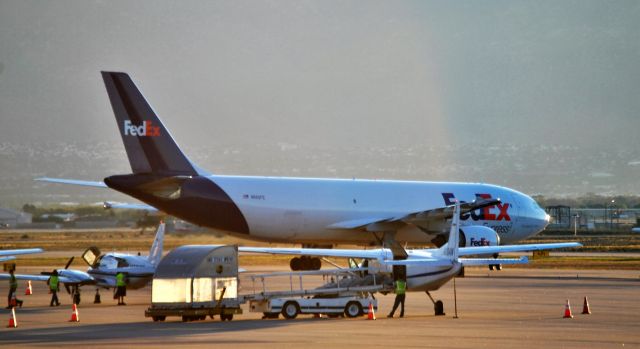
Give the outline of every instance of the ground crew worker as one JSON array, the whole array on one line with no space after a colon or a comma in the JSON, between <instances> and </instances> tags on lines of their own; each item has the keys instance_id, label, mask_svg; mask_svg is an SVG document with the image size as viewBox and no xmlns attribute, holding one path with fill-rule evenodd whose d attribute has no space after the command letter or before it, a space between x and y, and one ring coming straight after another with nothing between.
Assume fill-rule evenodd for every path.
<instances>
[{"instance_id":1,"label":"ground crew worker","mask_svg":"<svg viewBox=\"0 0 640 349\"><path fill-rule=\"evenodd\" d=\"M18 285L17 279L14 274L14 270L12 268L10 271L10 276L9 280L10 284L8 296L8 304L7 309L11 309L13 307L17 305L22 306L23 301L17 299L16 293ZM16 304L12 304L12 298L16 296Z\"/></svg>"},{"instance_id":2,"label":"ground crew worker","mask_svg":"<svg viewBox=\"0 0 640 349\"><path fill-rule=\"evenodd\" d=\"M59 306L60 304L59 299L58 301L57 293L59 290L59 278L57 270L53 270L53 271L50 277L47 282L49 286L50 290L50 292L52 295L50 303L50 307L53 307L55 302L55 306Z\"/></svg>"},{"instance_id":3,"label":"ground crew worker","mask_svg":"<svg viewBox=\"0 0 640 349\"><path fill-rule=\"evenodd\" d=\"M406 293L406 282L402 276L395 281L395 290L396 296L392 310L387 317L392 318L399 304L401 304L400 317L402 318L404 315L405 291Z\"/></svg>"},{"instance_id":4,"label":"ground crew worker","mask_svg":"<svg viewBox=\"0 0 640 349\"><path fill-rule=\"evenodd\" d=\"M118 305L127 305L124 301L124 297L126 296L126 283L125 274L122 272L118 272L116 276L116 284L117 288L116 295L118 299Z\"/></svg>"}]
</instances>

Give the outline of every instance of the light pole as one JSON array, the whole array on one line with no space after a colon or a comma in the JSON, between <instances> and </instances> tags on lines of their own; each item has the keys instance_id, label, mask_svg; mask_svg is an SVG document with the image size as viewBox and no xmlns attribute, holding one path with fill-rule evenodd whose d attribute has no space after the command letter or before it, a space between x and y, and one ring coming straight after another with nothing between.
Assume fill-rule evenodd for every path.
<instances>
[{"instance_id":1,"label":"light pole","mask_svg":"<svg viewBox=\"0 0 640 349\"><path fill-rule=\"evenodd\" d=\"M577 231L578 221L579 216L580 218L579 214L574 214L574 236L577 236Z\"/></svg>"},{"instance_id":2,"label":"light pole","mask_svg":"<svg viewBox=\"0 0 640 349\"><path fill-rule=\"evenodd\" d=\"M609 226L610 230L613 230L613 209L615 206L615 200L613 199L612 198L611 203L609 209Z\"/></svg>"}]
</instances>

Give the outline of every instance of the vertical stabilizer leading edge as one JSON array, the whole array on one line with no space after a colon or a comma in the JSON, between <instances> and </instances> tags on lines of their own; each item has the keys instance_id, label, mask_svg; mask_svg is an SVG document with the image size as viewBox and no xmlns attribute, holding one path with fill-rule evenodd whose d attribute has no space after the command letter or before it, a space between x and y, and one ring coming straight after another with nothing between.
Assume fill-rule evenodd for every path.
<instances>
[{"instance_id":1,"label":"vertical stabilizer leading edge","mask_svg":"<svg viewBox=\"0 0 640 349\"><path fill-rule=\"evenodd\" d=\"M459 252L459 246L460 212L460 203L456 200L453 207L454 210L452 218L448 242L439 249L441 252L442 256L447 257L452 260L457 260Z\"/></svg>"},{"instance_id":2,"label":"vertical stabilizer leading edge","mask_svg":"<svg viewBox=\"0 0 640 349\"><path fill-rule=\"evenodd\" d=\"M159 262L162 257L163 249L163 245L165 229L165 223L161 222L158 227L153 243L149 252L148 260L152 265L157 266Z\"/></svg>"}]
</instances>

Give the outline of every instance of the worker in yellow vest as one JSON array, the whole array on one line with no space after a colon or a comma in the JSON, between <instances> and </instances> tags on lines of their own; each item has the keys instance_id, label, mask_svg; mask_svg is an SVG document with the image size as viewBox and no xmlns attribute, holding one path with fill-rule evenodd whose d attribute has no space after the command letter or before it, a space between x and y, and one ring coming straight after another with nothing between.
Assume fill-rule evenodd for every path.
<instances>
[{"instance_id":1,"label":"worker in yellow vest","mask_svg":"<svg viewBox=\"0 0 640 349\"><path fill-rule=\"evenodd\" d=\"M118 272L116 276L116 285L117 289L116 291L116 295L118 299L118 305L127 305L124 301L124 297L126 296L126 278L124 273L122 272Z\"/></svg>"},{"instance_id":2,"label":"worker in yellow vest","mask_svg":"<svg viewBox=\"0 0 640 349\"><path fill-rule=\"evenodd\" d=\"M50 290L50 292L52 295L50 303L50 307L57 306L61 305L60 304L60 303L57 296L57 292L59 291L59 276L57 270L53 270L50 277L47 282L49 286Z\"/></svg>"},{"instance_id":3,"label":"worker in yellow vest","mask_svg":"<svg viewBox=\"0 0 640 349\"><path fill-rule=\"evenodd\" d=\"M7 309L10 309L18 305L22 308L22 305L23 301L17 299L17 295L16 293L18 285L17 279L12 268L9 272L10 274L9 283L10 283L9 287L8 300L8 304ZM16 302L15 305L12 301L12 298L15 298Z\"/></svg>"},{"instance_id":4,"label":"worker in yellow vest","mask_svg":"<svg viewBox=\"0 0 640 349\"><path fill-rule=\"evenodd\" d=\"M387 317L392 318L398 306L401 305L400 315L401 319L404 315L405 294L406 292L406 281L402 278L398 278L395 282L395 292L396 296L392 310Z\"/></svg>"}]
</instances>

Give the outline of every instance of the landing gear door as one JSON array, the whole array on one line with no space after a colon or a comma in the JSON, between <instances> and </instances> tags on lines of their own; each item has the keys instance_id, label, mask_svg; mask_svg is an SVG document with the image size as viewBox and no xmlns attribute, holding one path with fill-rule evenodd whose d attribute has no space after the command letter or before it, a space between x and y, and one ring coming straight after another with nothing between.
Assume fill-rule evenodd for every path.
<instances>
[{"instance_id":1,"label":"landing gear door","mask_svg":"<svg viewBox=\"0 0 640 349\"><path fill-rule=\"evenodd\" d=\"M99 257L101 253L99 249L96 247L90 247L82 254L82 258L89 266L93 268L96 267L97 262Z\"/></svg>"}]
</instances>

